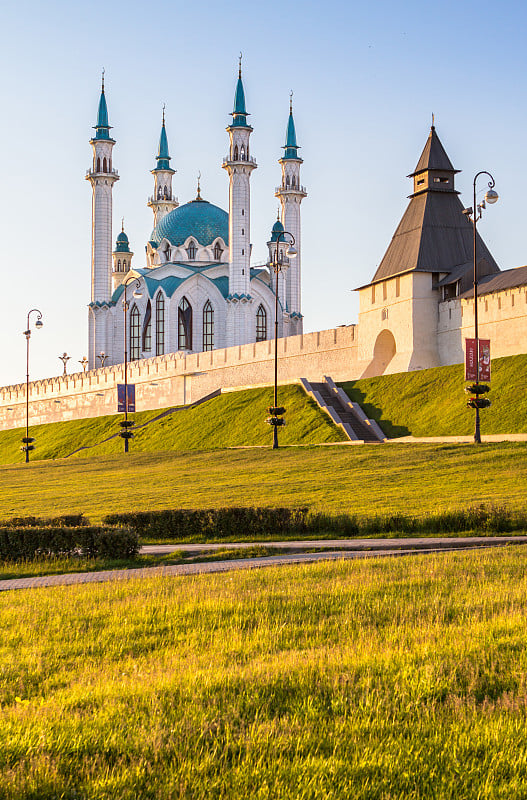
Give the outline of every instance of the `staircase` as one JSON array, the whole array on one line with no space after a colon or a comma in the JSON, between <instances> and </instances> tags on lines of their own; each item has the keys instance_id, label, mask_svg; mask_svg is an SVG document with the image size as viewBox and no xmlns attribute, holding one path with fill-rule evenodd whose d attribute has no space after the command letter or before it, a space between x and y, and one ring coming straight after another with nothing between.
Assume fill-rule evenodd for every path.
<instances>
[{"instance_id":1,"label":"staircase","mask_svg":"<svg viewBox=\"0 0 527 800\"><path fill-rule=\"evenodd\" d=\"M330 377L324 375L324 381L311 383L301 377L301 383L306 393L313 397L318 404L346 434L350 441L358 443L378 443L386 441L386 437L376 421L368 418L358 404L351 401L343 389L338 387Z\"/></svg>"}]
</instances>

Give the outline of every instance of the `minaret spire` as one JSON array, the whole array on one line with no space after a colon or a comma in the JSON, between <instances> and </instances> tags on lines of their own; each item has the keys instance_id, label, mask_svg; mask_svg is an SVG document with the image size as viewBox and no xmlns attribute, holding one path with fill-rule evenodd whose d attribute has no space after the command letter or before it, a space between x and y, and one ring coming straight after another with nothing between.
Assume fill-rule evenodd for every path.
<instances>
[{"instance_id":1,"label":"minaret spire","mask_svg":"<svg viewBox=\"0 0 527 800\"><path fill-rule=\"evenodd\" d=\"M172 195L172 176L176 173L170 166L170 160L168 140L165 122L165 104L163 104L162 113L162 124L159 141L158 152L156 158L156 165L152 172L154 176L154 194L148 199L148 206L153 209L154 217L154 227L160 222L163 217L179 205L178 200Z\"/></svg>"}]
</instances>

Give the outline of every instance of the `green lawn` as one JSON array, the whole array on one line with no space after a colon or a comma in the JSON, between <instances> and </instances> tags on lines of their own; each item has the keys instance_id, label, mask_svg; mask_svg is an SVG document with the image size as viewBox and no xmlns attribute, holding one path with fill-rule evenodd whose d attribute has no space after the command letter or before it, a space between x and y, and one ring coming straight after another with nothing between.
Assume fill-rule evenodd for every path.
<instances>
[{"instance_id":1,"label":"green lawn","mask_svg":"<svg viewBox=\"0 0 527 800\"><path fill-rule=\"evenodd\" d=\"M269 449L255 449L118 454L111 456L37 462L0 466L0 519L22 515L49 516L84 512L94 523L110 512L171 508L210 508L228 506L307 506L316 511L362 513L370 515L398 512L417 515L448 509L464 508L479 503L505 504L512 509L524 509L527 480L527 445L523 443L499 443L488 445L420 445L334 446Z\"/></svg>"},{"instance_id":2,"label":"green lawn","mask_svg":"<svg viewBox=\"0 0 527 800\"><path fill-rule=\"evenodd\" d=\"M137 431L129 447L135 452L156 452L162 450L212 449L241 446L263 446L271 443L272 431L266 420L269 415L267 410L273 401L273 388L266 388L226 393L194 408L183 408ZM36 451L30 455L32 459L53 459L65 457L77 449L99 443L120 430L119 424L123 415L113 415L30 427L31 434L36 440ZM298 385L280 386L279 395L280 403L286 407L286 426L280 430L280 442L306 444L342 441L348 438ZM21 437L26 434L24 430L0 431L0 463L20 463L25 457L20 451ZM76 459L122 452L124 444L120 438L114 438L107 442L81 451L72 458ZM163 410L154 410L131 415L138 426L155 418Z\"/></svg>"},{"instance_id":3,"label":"green lawn","mask_svg":"<svg viewBox=\"0 0 527 800\"><path fill-rule=\"evenodd\" d=\"M393 437L409 435L420 436L439 436L473 434L475 411L466 408L467 396L464 391L464 365L452 366L384 376L348 382L340 384L354 401L361 405L370 418L377 420L387 435ZM491 391L488 396L493 406L481 412L481 433L493 434L502 433L527 433L527 395L523 386L527 373L527 354L492 360Z\"/></svg>"},{"instance_id":4,"label":"green lawn","mask_svg":"<svg viewBox=\"0 0 527 800\"><path fill-rule=\"evenodd\" d=\"M484 800L527 797L527 727L525 723L527 683L527 553L519 547L504 550L278 568L238 574L140 580L110 584L34 590L0 595L0 694L2 705L0 748L0 796L8 800L112 800L230 799L389 800Z\"/></svg>"}]
</instances>

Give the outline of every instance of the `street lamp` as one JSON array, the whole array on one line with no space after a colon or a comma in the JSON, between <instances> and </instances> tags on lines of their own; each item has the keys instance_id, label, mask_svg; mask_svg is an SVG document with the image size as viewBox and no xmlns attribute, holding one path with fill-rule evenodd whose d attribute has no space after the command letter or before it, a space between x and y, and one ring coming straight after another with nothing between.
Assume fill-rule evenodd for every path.
<instances>
[{"instance_id":1,"label":"street lamp","mask_svg":"<svg viewBox=\"0 0 527 800\"><path fill-rule=\"evenodd\" d=\"M122 430L120 434L124 441L124 452L128 454L129 448L129 440L133 435L132 431L128 429L133 426L133 421L128 421L128 386L127 379L128 357L127 317L127 313L129 306L127 295L127 289L133 282L135 286L133 293L133 298L138 298L142 297L142 292L140 292L140 280L132 276L122 284L124 288L123 308L124 318L124 419L121 425Z\"/></svg>"},{"instance_id":2,"label":"street lamp","mask_svg":"<svg viewBox=\"0 0 527 800\"><path fill-rule=\"evenodd\" d=\"M70 359L70 355L69 357L66 351L60 356L57 357L62 361L63 365L63 375L65 376L67 373L67 361L71 360Z\"/></svg>"},{"instance_id":3,"label":"street lamp","mask_svg":"<svg viewBox=\"0 0 527 800\"><path fill-rule=\"evenodd\" d=\"M31 332L30 325L30 315L35 312L38 316L35 325L35 329L41 329L43 325L42 318L42 313L37 309L32 309L28 312L27 319L27 326L24 332L26 339L26 435L22 440L23 444L22 451L25 452L25 463L29 463L29 452L34 449L34 438L29 437L29 352Z\"/></svg>"},{"instance_id":4,"label":"street lamp","mask_svg":"<svg viewBox=\"0 0 527 800\"><path fill-rule=\"evenodd\" d=\"M289 259L296 257L297 251L294 246L295 244L295 238L292 233L285 231L278 219L273 228L271 239L275 244L274 253L271 254L271 260L268 266L275 272L275 326L274 379L274 406L269 411L271 415L269 421L273 428L273 449L278 449L278 427L286 423L281 416L286 410L278 407L278 297L279 293L278 282L279 273L287 270L289 266ZM282 238L284 243L288 245L285 255L287 255L285 261L283 250L279 245ZM291 241L286 240L286 236L290 237Z\"/></svg>"},{"instance_id":5,"label":"street lamp","mask_svg":"<svg viewBox=\"0 0 527 800\"><path fill-rule=\"evenodd\" d=\"M487 171L480 171L475 175L473 183L473 205L472 209L465 209L464 213L470 217L472 215L473 229L473 277L474 299L474 317L475 339L476 369L476 385L479 385L480 367L478 330L478 293L477 252L477 221L482 217L482 212L486 207L486 203L493 204L499 199L498 193L494 189L495 181L492 175ZM477 180L480 175L487 175L490 179L484 200L480 204L476 205L476 184ZM481 444L479 405L481 395L477 394L475 405L475 420L474 443Z\"/></svg>"},{"instance_id":6,"label":"street lamp","mask_svg":"<svg viewBox=\"0 0 527 800\"><path fill-rule=\"evenodd\" d=\"M105 351L101 351L101 353L97 355L97 358L100 359L101 364L101 368L104 368L106 360L110 357L103 352Z\"/></svg>"},{"instance_id":7,"label":"street lamp","mask_svg":"<svg viewBox=\"0 0 527 800\"><path fill-rule=\"evenodd\" d=\"M83 355L83 359L78 362L82 366L84 374L86 374L88 370L89 362L85 355L84 357Z\"/></svg>"}]
</instances>

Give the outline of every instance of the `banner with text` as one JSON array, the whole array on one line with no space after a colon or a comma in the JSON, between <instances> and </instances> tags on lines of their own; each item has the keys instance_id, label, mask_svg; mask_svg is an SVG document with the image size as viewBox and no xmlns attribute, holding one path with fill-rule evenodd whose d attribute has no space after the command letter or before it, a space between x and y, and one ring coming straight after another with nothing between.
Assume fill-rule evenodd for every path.
<instances>
[{"instance_id":1,"label":"banner with text","mask_svg":"<svg viewBox=\"0 0 527 800\"><path fill-rule=\"evenodd\" d=\"M127 384L127 412L135 412L135 384ZM117 384L117 390L118 404L117 413L125 413L125 384Z\"/></svg>"},{"instance_id":2,"label":"banner with text","mask_svg":"<svg viewBox=\"0 0 527 800\"><path fill-rule=\"evenodd\" d=\"M477 381L479 376L479 381L486 382L490 381L491 375L490 348L490 340L484 339L467 338L465 341L466 345L465 378L466 381ZM479 375L478 377L477 346L479 342Z\"/></svg>"}]
</instances>

